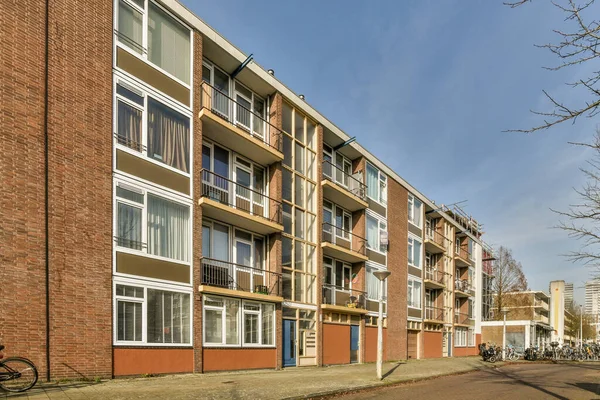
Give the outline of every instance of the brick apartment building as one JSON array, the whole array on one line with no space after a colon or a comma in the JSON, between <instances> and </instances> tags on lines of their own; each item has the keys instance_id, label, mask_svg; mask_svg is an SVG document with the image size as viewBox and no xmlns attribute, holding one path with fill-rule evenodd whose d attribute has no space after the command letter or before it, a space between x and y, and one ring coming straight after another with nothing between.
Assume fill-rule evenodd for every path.
<instances>
[{"instance_id":1,"label":"brick apartment building","mask_svg":"<svg viewBox=\"0 0 600 400\"><path fill-rule=\"evenodd\" d=\"M475 355L481 334L482 299L486 290L480 225L459 209L436 205L288 88L256 63L243 64L247 57L175 0L125 0L86 2L80 0L12 1L0 2L1 68L0 243L1 247L0 339L8 353L31 357L44 377L104 377L154 373L193 372L370 362L376 359L379 288L374 271L391 270L385 291L384 346L387 360Z\"/></svg>"}]
</instances>

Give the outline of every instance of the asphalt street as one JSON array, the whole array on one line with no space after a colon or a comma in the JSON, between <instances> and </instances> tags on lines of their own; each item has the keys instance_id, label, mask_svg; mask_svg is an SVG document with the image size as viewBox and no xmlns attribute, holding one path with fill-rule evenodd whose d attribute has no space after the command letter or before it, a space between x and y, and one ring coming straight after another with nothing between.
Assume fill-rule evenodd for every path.
<instances>
[{"instance_id":1,"label":"asphalt street","mask_svg":"<svg viewBox=\"0 0 600 400\"><path fill-rule=\"evenodd\" d=\"M343 400L366 399L390 400L403 399L437 399L446 400L459 399L463 400L470 399L514 400L521 399L600 399L600 363L538 364L525 363L516 365L510 365L495 369L483 370L461 375L450 376L423 381L416 383L378 389L335 397Z\"/></svg>"}]
</instances>

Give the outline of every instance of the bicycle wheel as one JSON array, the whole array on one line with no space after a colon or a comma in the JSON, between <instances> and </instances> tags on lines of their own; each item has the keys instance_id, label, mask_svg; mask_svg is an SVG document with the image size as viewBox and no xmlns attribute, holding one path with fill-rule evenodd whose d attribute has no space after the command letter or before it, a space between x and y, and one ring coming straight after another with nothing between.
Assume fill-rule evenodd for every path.
<instances>
[{"instance_id":1,"label":"bicycle wheel","mask_svg":"<svg viewBox=\"0 0 600 400\"><path fill-rule=\"evenodd\" d=\"M0 363L0 369L4 373L10 374L10 377L0 382L0 388L12 392L20 392L25 391L34 386L38 378L38 373L36 367L30 360L19 357L10 357Z\"/></svg>"}]
</instances>

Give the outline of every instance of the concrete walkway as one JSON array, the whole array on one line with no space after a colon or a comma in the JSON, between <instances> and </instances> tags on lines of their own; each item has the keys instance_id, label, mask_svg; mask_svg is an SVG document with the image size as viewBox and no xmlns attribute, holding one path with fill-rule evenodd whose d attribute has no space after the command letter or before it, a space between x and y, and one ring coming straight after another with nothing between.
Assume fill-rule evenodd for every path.
<instances>
[{"instance_id":1,"label":"concrete walkway","mask_svg":"<svg viewBox=\"0 0 600 400\"><path fill-rule=\"evenodd\" d=\"M114 379L97 383L88 383L78 382L59 384L44 383L23 394L6 394L0 391L0 399L66 399L70 400L87 399L117 400L126 399L297 399L348 391L375 386L406 382L466 372L498 366L502 363L492 364L482 362L480 357L419 360L384 364L385 379L379 382L376 378L375 364L348 365L319 368L312 367L287 368L280 371L261 371L222 373L173 375L149 378Z\"/></svg>"}]
</instances>

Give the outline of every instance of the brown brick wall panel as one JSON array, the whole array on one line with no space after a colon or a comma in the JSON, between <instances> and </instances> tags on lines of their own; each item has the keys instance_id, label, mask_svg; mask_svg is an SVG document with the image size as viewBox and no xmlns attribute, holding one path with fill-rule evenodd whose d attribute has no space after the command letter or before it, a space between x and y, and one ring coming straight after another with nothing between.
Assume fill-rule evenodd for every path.
<instances>
[{"instance_id":1,"label":"brown brick wall panel","mask_svg":"<svg viewBox=\"0 0 600 400\"><path fill-rule=\"evenodd\" d=\"M184 373L193 371L193 349L147 348L121 348L117 347L113 349L114 359L114 376L121 376L150 374L163 374Z\"/></svg>"},{"instance_id":2,"label":"brown brick wall panel","mask_svg":"<svg viewBox=\"0 0 600 400\"><path fill-rule=\"evenodd\" d=\"M193 152L195 156L193 159L192 183L193 189L193 254L192 258L194 299L193 310L194 363L193 368L194 372L202 372L203 368L202 361L202 297L198 290L200 285L201 271L201 265L200 260L202 256L202 208L197 204L201 197L202 191L200 183L202 179L201 173L202 165L202 122L199 117L201 106L200 98L202 79L202 63L203 41L202 35L195 30L193 48L194 52L193 57L193 97Z\"/></svg>"},{"instance_id":3,"label":"brown brick wall panel","mask_svg":"<svg viewBox=\"0 0 600 400\"><path fill-rule=\"evenodd\" d=\"M365 329L365 362L377 362L377 327L368 326ZM388 329L384 327L383 332L383 360L385 361L389 359L388 356L387 346L388 336Z\"/></svg>"},{"instance_id":4,"label":"brown brick wall panel","mask_svg":"<svg viewBox=\"0 0 600 400\"><path fill-rule=\"evenodd\" d=\"M92 8L87 0L55 0L50 3L49 86L48 96L49 174L50 299L51 329L50 357L52 377L106 377L112 375L112 289L111 285L112 261L112 75L113 4L109 1L97 2Z\"/></svg>"},{"instance_id":5,"label":"brown brick wall panel","mask_svg":"<svg viewBox=\"0 0 600 400\"><path fill-rule=\"evenodd\" d=\"M387 356L389 360L407 359L407 303L406 299L407 293L407 248L408 232L407 228L408 210L408 193L406 189L393 180L388 178L388 218L387 222L390 241L387 256L387 262L388 270L392 273L388 279L388 339L389 343Z\"/></svg>"},{"instance_id":6,"label":"brown brick wall panel","mask_svg":"<svg viewBox=\"0 0 600 400\"><path fill-rule=\"evenodd\" d=\"M423 354L424 358L441 358L443 354L442 353L442 332L423 332L424 340L424 349Z\"/></svg>"},{"instance_id":7,"label":"brown brick wall panel","mask_svg":"<svg viewBox=\"0 0 600 400\"><path fill-rule=\"evenodd\" d=\"M45 7L44 2L37 0L0 0L0 36L3 40L0 49L0 137L0 342L6 346L4 353L8 356L21 355L29 358L37 365L41 380L46 375L45 341L45 239L44 210L44 61Z\"/></svg>"},{"instance_id":8,"label":"brown brick wall panel","mask_svg":"<svg viewBox=\"0 0 600 400\"><path fill-rule=\"evenodd\" d=\"M323 346L322 345L323 352L322 361L323 365L344 364L350 364L350 325L329 324L324 323L322 328Z\"/></svg>"}]
</instances>

